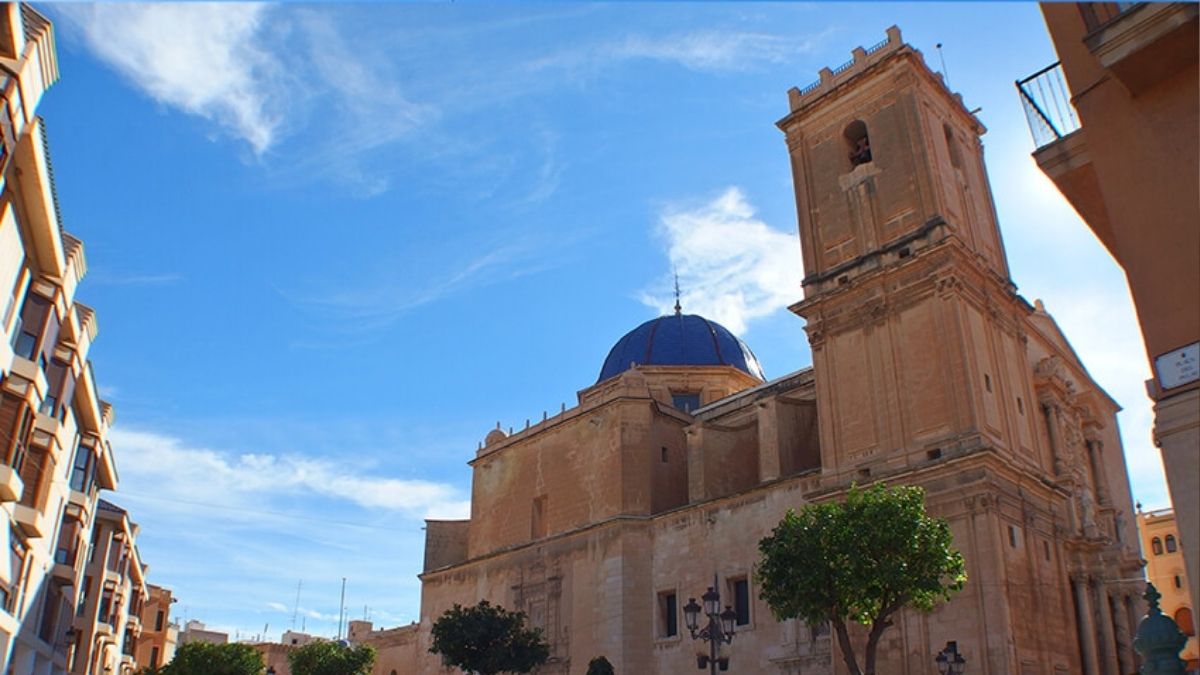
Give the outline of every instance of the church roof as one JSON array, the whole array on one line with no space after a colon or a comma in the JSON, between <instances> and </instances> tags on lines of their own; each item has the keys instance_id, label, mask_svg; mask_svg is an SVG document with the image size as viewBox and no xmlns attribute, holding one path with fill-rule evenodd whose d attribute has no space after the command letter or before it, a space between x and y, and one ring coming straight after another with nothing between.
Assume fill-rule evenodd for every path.
<instances>
[{"instance_id":1,"label":"church roof","mask_svg":"<svg viewBox=\"0 0 1200 675\"><path fill-rule=\"evenodd\" d=\"M627 370L633 365L686 365L705 366L724 365L734 367L761 380L766 379L759 363L748 347L726 328L701 316L676 313L647 321L623 336L611 349L603 365L598 381L604 381Z\"/></svg>"}]
</instances>

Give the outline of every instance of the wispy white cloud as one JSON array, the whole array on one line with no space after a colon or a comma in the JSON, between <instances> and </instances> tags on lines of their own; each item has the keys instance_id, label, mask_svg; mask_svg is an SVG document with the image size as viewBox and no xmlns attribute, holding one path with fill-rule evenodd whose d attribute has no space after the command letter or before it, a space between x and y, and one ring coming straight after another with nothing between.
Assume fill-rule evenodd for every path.
<instances>
[{"instance_id":1,"label":"wispy white cloud","mask_svg":"<svg viewBox=\"0 0 1200 675\"><path fill-rule=\"evenodd\" d=\"M202 503L218 501L230 507L253 502L261 506L273 497L316 497L332 499L364 508L396 512L412 517L461 518L469 514L469 504L454 486L430 481L398 479L362 472L361 468L323 459L298 455L238 454L192 446L175 437L140 430L115 429L110 436L117 450L123 479L145 487L153 486L155 494L168 495L175 501Z\"/></svg>"},{"instance_id":2,"label":"wispy white cloud","mask_svg":"<svg viewBox=\"0 0 1200 675\"><path fill-rule=\"evenodd\" d=\"M282 296L298 308L334 320L330 323L345 332L358 334L369 333L391 324L409 312L467 289L518 278L544 270L547 264L529 261L529 247L520 243L492 248L431 281L414 274L405 274L402 265L391 265L371 279L351 284L340 283L332 290L310 292L276 289Z\"/></svg>"},{"instance_id":3,"label":"wispy white cloud","mask_svg":"<svg viewBox=\"0 0 1200 675\"><path fill-rule=\"evenodd\" d=\"M710 29L664 35L628 35L620 39L580 45L530 62L526 68L534 72L558 70L577 74L636 60L646 60L672 63L690 70L712 72L738 72L766 64L781 63L812 50L821 36L806 39L792 35L777 35L768 33Z\"/></svg>"},{"instance_id":4,"label":"wispy white cloud","mask_svg":"<svg viewBox=\"0 0 1200 675\"><path fill-rule=\"evenodd\" d=\"M59 11L81 29L89 48L139 88L160 103L211 120L227 132L247 142L257 154L265 151L276 139L284 110L281 63L262 45L258 35L271 6L257 3L164 3L147 4L99 3L63 6Z\"/></svg>"},{"instance_id":5,"label":"wispy white cloud","mask_svg":"<svg viewBox=\"0 0 1200 675\"><path fill-rule=\"evenodd\" d=\"M775 229L755 217L755 211L739 188L730 187L712 201L696 206L670 205L660 213L658 230L665 242L670 263L678 275L684 310L711 318L737 333L743 332L750 321L767 315L799 299L801 278L798 237ZM674 300L668 281L642 291L640 300L665 313L673 307Z\"/></svg>"},{"instance_id":6,"label":"wispy white cloud","mask_svg":"<svg viewBox=\"0 0 1200 675\"><path fill-rule=\"evenodd\" d=\"M88 285L125 286L159 286L172 284L182 280L184 276L172 273L164 274L107 274L99 272L94 272L88 276Z\"/></svg>"}]
</instances>

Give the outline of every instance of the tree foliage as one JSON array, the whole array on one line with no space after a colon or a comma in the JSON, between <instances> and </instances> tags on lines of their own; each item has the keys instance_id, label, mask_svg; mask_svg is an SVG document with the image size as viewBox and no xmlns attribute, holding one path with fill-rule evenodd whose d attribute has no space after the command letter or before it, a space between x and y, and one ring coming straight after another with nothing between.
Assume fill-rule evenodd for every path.
<instances>
[{"instance_id":1,"label":"tree foliage","mask_svg":"<svg viewBox=\"0 0 1200 675\"><path fill-rule=\"evenodd\" d=\"M603 655L592 659L589 663L586 675L615 675L613 666Z\"/></svg>"},{"instance_id":2,"label":"tree foliage","mask_svg":"<svg viewBox=\"0 0 1200 675\"><path fill-rule=\"evenodd\" d=\"M225 644L212 644L204 642L192 642L179 646L171 662L157 671L162 675L260 675L264 667L262 656L251 646L237 643Z\"/></svg>"},{"instance_id":3,"label":"tree foliage","mask_svg":"<svg viewBox=\"0 0 1200 675\"><path fill-rule=\"evenodd\" d=\"M441 655L446 664L483 675L495 675L499 673L527 673L535 667L546 662L549 656L549 649L538 628L524 628L525 614L521 612L510 612L483 599L477 606L465 608L457 604L441 616L432 626L433 643L429 652Z\"/></svg>"},{"instance_id":4,"label":"tree foliage","mask_svg":"<svg viewBox=\"0 0 1200 675\"><path fill-rule=\"evenodd\" d=\"M963 588L966 578L963 556L954 548L948 522L925 514L924 489L910 486L891 487L878 484L864 491L853 485L843 503L808 504L798 513L790 510L769 536L759 542L762 558L756 574L762 590L760 595L778 619L800 618L812 626L830 621L838 637L843 659L852 675L875 675L876 648L883 631L892 624L890 618L906 605L925 612ZM861 670L849 638L848 620L870 627Z\"/></svg>"},{"instance_id":5,"label":"tree foliage","mask_svg":"<svg viewBox=\"0 0 1200 675\"><path fill-rule=\"evenodd\" d=\"M320 641L307 644L288 653L288 661L292 675L369 675L376 657L376 649L367 645L350 646L337 642Z\"/></svg>"}]
</instances>

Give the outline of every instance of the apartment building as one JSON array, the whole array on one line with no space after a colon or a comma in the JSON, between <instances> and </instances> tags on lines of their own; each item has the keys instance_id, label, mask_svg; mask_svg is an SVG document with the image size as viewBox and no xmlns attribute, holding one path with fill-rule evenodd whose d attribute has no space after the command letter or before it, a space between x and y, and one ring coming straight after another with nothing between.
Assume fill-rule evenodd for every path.
<instances>
[{"instance_id":1,"label":"apartment building","mask_svg":"<svg viewBox=\"0 0 1200 675\"><path fill-rule=\"evenodd\" d=\"M1042 3L1042 13L1060 61L1017 83L1037 146L1034 159L1125 271L1154 377L1145 384L1155 409L1154 437L1160 449L1179 526L1179 543L1191 579L1200 574L1200 107L1198 19L1200 8L1196 3ZM1194 607L1200 599L1194 586L1190 596Z\"/></svg>"},{"instance_id":2,"label":"apartment building","mask_svg":"<svg viewBox=\"0 0 1200 675\"><path fill-rule=\"evenodd\" d=\"M1146 567L1147 576L1161 594L1160 606L1164 614L1173 618L1180 629L1189 638L1180 656L1185 660L1189 673L1200 669L1200 645L1197 641L1193 608L1190 599L1190 585L1179 541L1179 533L1174 512L1171 508L1145 512L1138 510L1138 525Z\"/></svg>"},{"instance_id":3,"label":"apartment building","mask_svg":"<svg viewBox=\"0 0 1200 675\"><path fill-rule=\"evenodd\" d=\"M98 329L94 311L74 298L87 269L83 243L64 230L57 204L44 123L36 112L43 94L58 78L54 31L49 21L29 5L0 4L0 319L0 507L6 526L0 523L0 545L9 551L6 562L0 562L0 671L13 675L63 675L70 672L132 672L132 656L112 671L77 669L93 661L92 642L98 632L112 630L118 652L127 631L138 629L127 617L144 599L144 569L133 546L133 529L124 513L103 506L98 491L117 487L117 474L107 433L114 417L111 406L100 399L88 353ZM83 613L89 580L97 593L113 590L106 618L116 617L100 626L91 624L102 612ZM91 572L99 559L105 565L115 550L126 562L118 575ZM123 548L109 545L118 532L124 537Z\"/></svg>"},{"instance_id":4,"label":"apartment building","mask_svg":"<svg viewBox=\"0 0 1200 675\"><path fill-rule=\"evenodd\" d=\"M170 590L153 584L147 584L147 599L140 614L141 634L136 640L135 659L140 667L159 667L171 661L174 656L179 637L178 625L171 621L171 606L176 600Z\"/></svg>"},{"instance_id":5,"label":"apartment building","mask_svg":"<svg viewBox=\"0 0 1200 675\"><path fill-rule=\"evenodd\" d=\"M123 508L101 498L98 503L87 565L75 623L73 655L70 672L76 675L128 675L138 669L135 652L142 629L141 619L149 594L145 580L145 567L140 558L136 544L137 527Z\"/></svg>"}]
</instances>

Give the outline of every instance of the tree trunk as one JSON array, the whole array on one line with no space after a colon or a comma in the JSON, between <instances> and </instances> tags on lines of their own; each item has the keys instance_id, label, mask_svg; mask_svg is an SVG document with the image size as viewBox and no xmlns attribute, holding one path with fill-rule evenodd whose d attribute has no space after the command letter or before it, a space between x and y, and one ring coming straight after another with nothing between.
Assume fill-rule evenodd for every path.
<instances>
[{"instance_id":1,"label":"tree trunk","mask_svg":"<svg viewBox=\"0 0 1200 675\"><path fill-rule=\"evenodd\" d=\"M843 659L849 671L850 675L865 675L859 668L853 649L845 622L840 619L835 619L833 622L837 635Z\"/></svg>"},{"instance_id":2,"label":"tree trunk","mask_svg":"<svg viewBox=\"0 0 1200 675\"><path fill-rule=\"evenodd\" d=\"M882 618L873 622L868 638L864 655L864 670L863 675L875 675L876 671L875 669L878 643L883 633L891 624L890 620Z\"/></svg>"}]
</instances>

